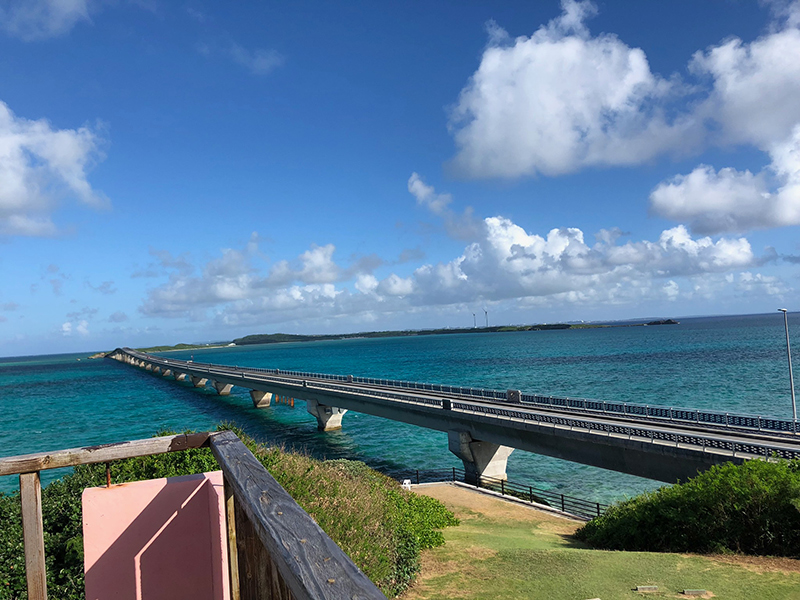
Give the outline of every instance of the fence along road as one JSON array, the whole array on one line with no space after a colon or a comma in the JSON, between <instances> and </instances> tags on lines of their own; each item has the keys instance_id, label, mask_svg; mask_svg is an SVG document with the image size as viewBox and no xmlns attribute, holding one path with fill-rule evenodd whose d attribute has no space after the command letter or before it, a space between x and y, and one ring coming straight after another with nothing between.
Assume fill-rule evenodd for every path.
<instances>
[{"instance_id":1,"label":"fence along road","mask_svg":"<svg viewBox=\"0 0 800 600\"><path fill-rule=\"evenodd\" d=\"M169 359L125 348L109 353L109 357L176 380L190 382L197 387L209 384L221 395L228 394L234 385L248 389L256 408L269 407L273 393L305 401L308 412L316 417L320 430L340 429L343 415L350 410L447 432L449 450L463 460L465 471L470 475L505 479L507 458L514 448L667 482L687 479L712 465L730 461L738 463L755 458L800 458L800 440L791 421L739 414L522 394L519 390L496 391L409 382L201 363Z\"/></svg>"}]
</instances>

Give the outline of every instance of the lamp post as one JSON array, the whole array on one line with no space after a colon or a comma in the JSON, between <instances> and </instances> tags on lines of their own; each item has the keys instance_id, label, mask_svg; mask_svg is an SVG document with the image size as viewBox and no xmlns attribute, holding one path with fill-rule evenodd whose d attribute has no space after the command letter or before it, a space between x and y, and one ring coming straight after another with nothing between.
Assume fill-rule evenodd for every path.
<instances>
[{"instance_id":1,"label":"lamp post","mask_svg":"<svg viewBox=\"0 0 800 600\"><path fill-rule=\"evenodd\" d=\"M787 309L783 308L778 310L779 312L783 312L784 317L786 338L788 363L789 367L790 384L792 401L793 417L793 427L795 434L797 429L797 412L793 379L791 356L789 337L788 322Z\"/></svg>"}]
</instances>

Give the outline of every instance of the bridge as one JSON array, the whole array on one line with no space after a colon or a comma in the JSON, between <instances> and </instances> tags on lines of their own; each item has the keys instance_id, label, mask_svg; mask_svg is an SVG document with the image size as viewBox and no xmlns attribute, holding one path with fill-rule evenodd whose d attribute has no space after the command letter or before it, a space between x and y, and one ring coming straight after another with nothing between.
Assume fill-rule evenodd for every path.
<instances>
[{"instance_id":1,"label":"bridge","mask_svg":"<svg viewBox=\"0 0 800 600\"><path fill-rule=\"evenodd\" d=\"M198 387L210 385L221 395L228 395L234 385L248 389L255 408L270 407L274 394L306 401L307 411L317 419L319 430L341 429L343 416L349 410L446 432L449 450L461 459L469 476L506 479L507 457L517 449L670 483L686 479L716 464L727 462L741 463L749 459L800 458L800 436L795 422L775 418L681 408L524 394L519 390L498 391L402 381L211 364L165 358L120 347L107 356L121 362Z\"/></svg>"}]
</instances>

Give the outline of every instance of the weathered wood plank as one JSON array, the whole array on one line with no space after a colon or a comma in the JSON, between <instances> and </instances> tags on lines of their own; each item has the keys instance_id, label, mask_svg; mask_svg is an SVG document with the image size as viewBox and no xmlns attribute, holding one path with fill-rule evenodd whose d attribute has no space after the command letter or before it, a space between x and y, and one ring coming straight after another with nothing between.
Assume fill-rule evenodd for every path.
<instances>
[{"instance_id":1,"label":"weathered wood plank","mask_svg":"<svg viewBox=\"0 0 800 600\"><path fill-rule=\"evenodd\" d=\"M41 495L40 477L38 472L20 474L20 492L22 508L22 518L28 600L47 600L46 568L43 529Z\"/></svg>"},{"instance_id":2,"label":"weathered wood plank","mask_svg":"<svg viewBox=\"0 0 800 600\"><path fill-rule=\"evenodd\" d=\"M105 462L134 457L145 456L207 446L211 434L204 432L160 437L103 445L41 453L0 458L0 475L17 474L78 465Z\"/></svg>"},{"instance_id":3,"label":"weathered wood plank","mask_svg":"<svg viewBox=\"0 0 800 600\"><path fill-rule=\"evenodd\" d=\"M242 559L239 564L240 590L241 600L294 600L290 590L278 572L274 562L269 553L262 543L252 523L238 502L235 507L236 514L238 551Z\"/></svg>"},{"instance_id":4,"label":"weathered wood plank","mask_svg":"<svg viewBox=\"0 0 800 600\"><path fill-rule=\"evenodd\" d=\"M236 495L236 505L247 517L255 533L268 553L276 569L296 600L339 599L381 599L386 597L377 588L272 477L233 432L223 432L211 438L211 448ZM242 564L245 559L242 553L241 537L243 529L237 512L236 518L239 547L241 599L246 600Z\"/></svg>"},{"instance_id":5,"label":"weathered wood plank","mask_svg":"<svg viewBox=\"0 0 800 600\"><path fill-rule=\"evenodd\" d=\"M240 600L241 597L240 592L238 556L236 529L235 504L236 504L234 493L226 477L224 479L224 489L226 513L226 521L228 552L228 562L231 600Z\"/></svg>"}]
</instances>

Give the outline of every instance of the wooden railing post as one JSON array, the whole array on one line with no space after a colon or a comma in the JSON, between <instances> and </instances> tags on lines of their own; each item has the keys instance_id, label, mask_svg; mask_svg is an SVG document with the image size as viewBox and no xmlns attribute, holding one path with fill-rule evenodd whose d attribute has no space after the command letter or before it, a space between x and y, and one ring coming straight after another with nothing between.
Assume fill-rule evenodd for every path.
<instances>
[{"instance_id":1,"label":"wooden railing post","mask_svg":"<svg viewBox=\"0 0 800 600\"><path fill-rule=\"evenodd\" d=\"M20 493L22 509L22 521L28 595L29 600L47 600L46 568L43 531L40 477L38 472L20 474Z\"/></svg>"},{"instance_id":2,"label":"wooden railing post","mask_svg":"<svg viewBox=\"0 0 800 600\"><path fill-rule=\"evenodd\" d=\"M235 497L232 488L226 477L224 479L224 490L226 513L226 521L228 552L228 559L230 590L230 594L231 600L240 600L239 571L236 531L235 508Z\"/></svg>"}]
</instances>

